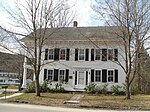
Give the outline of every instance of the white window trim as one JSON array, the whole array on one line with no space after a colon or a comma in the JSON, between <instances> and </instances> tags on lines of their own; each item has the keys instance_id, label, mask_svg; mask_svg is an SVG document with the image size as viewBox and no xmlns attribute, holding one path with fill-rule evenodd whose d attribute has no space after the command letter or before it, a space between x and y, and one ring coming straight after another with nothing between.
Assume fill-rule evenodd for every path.
<instances>
[{"instance_id":1,"label":"white window trim","mask_svg":"<svg viewBox=\"0 0 150 112\"><path fill-rule=\"evenodd\" d=\"M85 49L81 48L79 49L78 50L78 60L80 61L84 61L85 59ZM80 50L84 50L84 54L82 54L84 58L84 59L81 60L79 57L80 57Z\"/></svg>"},{"instance_id":2,"label":"white window trim","mask_svg":"<svg viewBox=\"0 0 150 112\"><path fill-rule=\"evenodd\" d=\"M66 57L67 53L66 48L60 48L59 55L59 60L66 60ZM65 58L63 59L61 59L61 50L65 50Z\"/></svg>"},{"instance_id":3,"label":"white window trim","mask_svg":"<svg viewBox=\"0 0 150 112\"><path fill-rule=\"evenodd\" d=\"M48 49L48 61L49 60L54 60L54 50L55 49L52 48ZM50 59L49 57L50 51L49 50L53 50L53 54L51 55L53 55L53 59Z\"/></svg>"},{"instance_id":4,"label":"white window trim","mask_svg":"<svg viewBox=\"0 0 150 112\"><path fill-rule=\"evenodd\" d=\"M114 69L107 69L107 83L113 83L114 81ZM108 71L113 71L113 81L108 81Z\"/></svg>"},{"instance_id":5,"label":"white window trim","mask_svg":"<svg viewBox=\"0 0 150 112\"><path fill-rule=\"evenodd\" d=\"M53 71L52 76L52 80L51 81L55 80L54 79L54 69L47 69L47 80L49 75L48 72L50 70L52 70Z\"/></svg>"},{"instance_id":6,"label":"white window trim","mask_svg":"<svg viewBox=\"0 0 150 112\"><path fill-rule=\"evenodd\" d=\"M99 83L103 82L102 81L102 70L100 69L95 69L94 72L94 82ZM96 71L100 71L100 81L96 81Z\"/></svg>"},{"instance_id":7,"label":"white window trim","mask_svg":"<svg viewBox=\"0 0 150 112\"><path fill-rule=\"evenodd\" d=\"M66 70L67 69L59 69L58 74L58 81L60 81L60 71L63 70L64 70L64 80L65 82Z\"/></svg>"},{"instance_id":8,"label":"white window trim","mask_svg":"<svg viewBox=\"0 0 150 112\"><path fill-rule=\"evenodd\" d=\"M102 56L102 49L94 49L94 60L96 61L100 61L102 59L101 54ZM96 50L100 50L100 59L98 60L96 58Z\"/></svg>"},{"instance_id":9,"label":"white window trim","mask_svg":"<svg viewBox=\"0 0 150 112\"><path fill-rule=\"evenodd\" d=\"M107 48L107 59L109 61L114 61L114 49L112 48ZM112 50L112 60L109 59L109 52L108 51L111 50Z\"/></svg>"}]
</instances>

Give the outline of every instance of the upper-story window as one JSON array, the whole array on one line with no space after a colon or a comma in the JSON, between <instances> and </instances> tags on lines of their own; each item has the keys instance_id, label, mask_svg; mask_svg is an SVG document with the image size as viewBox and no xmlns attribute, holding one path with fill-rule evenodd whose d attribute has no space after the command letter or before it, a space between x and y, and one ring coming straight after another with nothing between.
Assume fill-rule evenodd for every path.
<instances>
[{"instance_id":1,"label":"upper-story window","mask_svg":"<svg viewBox=\"0 0 150 112\"><path fill-rule=\"evenodd\" d=\"M102 61L107 61L107 49L102 49Z\"/></svg>"},{"instance_id":2,"label":"upper-story window","mask_svg":"<svg viewBox=\"0 0 150 112\"><path fill-rule=\"evenodd\" d=\"M79 60L84 60L84 54L85 56L84 52L84 49L79 49Z\"/></svg>"},{"instance_id":3,"label":"upper-story window","mask_svg":"<svg viewBox=\"0 0 150 112\"><path fill-rule=\"evenodd\" d=\"M101 54L100 49L96 49L95 52L95 60L100 60Z\"/></svg>"},{"instance_id":4,"label":"upper-story window","mask_svg":"<svg viewBox=\"0 0 150 112\"><path fill-rule=\"evenodd\" d=\"M70 49L65 49L55 48L53 49L45 49L45 60L56 60L54 61L63 60L67 60L68 62L70 55Z\"/></svg>"},{"instance_id":5,"label":"upper-story window","mask_svg":"<svg viewBox=\"0 0 150 112\"><path fill-rule=\"evenodd\" d=\"M49 49L49 58L50 60L54 59L54 49Z\"/></svg>"},{"instance_id":6,"label":"upper-story window","mask_svg":"<svg viewBox=\"0 0 150 112\"><path fill-rule=\"evenodd\" d=\"M108 60L113 60L113 49L108 49Z\"/></svg>"},{"instance_id":7,"label":"upper-story window","mask_svg":"<svg viewBox=\"0 0 150 112\"><path fill-rule=\"evenodd\" d=\"M65 60L66 56L66 49L60 49L60 60Z\"/></svg>"}]
</instances>

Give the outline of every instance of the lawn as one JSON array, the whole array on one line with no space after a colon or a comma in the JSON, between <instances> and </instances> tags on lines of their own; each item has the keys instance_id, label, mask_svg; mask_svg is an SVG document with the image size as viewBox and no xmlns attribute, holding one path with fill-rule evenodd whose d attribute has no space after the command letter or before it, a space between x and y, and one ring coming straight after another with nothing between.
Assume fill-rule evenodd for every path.
<instances>
[{"instance_id":1,"label":"lawn","mask_svg":"<svg viewBox=\"0 0 150 112\"><path fill-rule=\"evenodd\" d=\"M28 103L35 104L40 104L54 106L59 106L63 105L63 102L70 99L73 95L74 94L66 93L41 93L41 96L39 97L36 96L35 93L26 93L24 94L20 96L19 96L9 99L11 101L16 101Z\"/></svg>"},{"instance_id":2,"label":"lawn","mask_svg":"<svg viewBox=\"0 0 150 112\"><path fill-rule=\"evenodd\" d=\"M130 100L125 100L125 96L121 96L105 95L101 95L103 94L98 95L84 94L84 96L81 100L80 104L76 105L70 104L63 104L65 100L66 101L68 100L74 95L71 93L41 93L41 97L39 97L35 96L35 93L24 93L23 95L19 96L9 99L9 101L21 102L24 103L37 104L41 104L51 106L62 106L81 107L96 108L113 109L117 109L124 110L128 109L135 110L150 110L150 95L142 95L144 94L136 95L132 95Z\"/></svg>"},{"instance_id":3,"label":"lawn","mask_svg":"<svg viewBox=\"0 0 150 112\"><path fill-rule=\"evenodd\" d=\"M131 99L130 100L126 100L125 97L126 96L121 96L105 95L93 95L85 94L85 96L83 97L80 105L84 107L94 107L109 108L107 107L112 108L119 108L123 109L121 108L128 109L132 108L137 109L135 108L140 109L150 109L150 95L145 95L139 94L141 95L135 95L131 96Z\"/></svg>"},{"instance_id":4,"label":"lawn","mask_svg":"<svg viewBox=\"0 0 150 112\"><path fill-rule=\"evenodd\" d=\"M11 93L9 92L7 93L6 93L6 96L8 96L13 94L15 93ZM0 93L0 97L1 97L5 96L5 95L5 94L1 94Z\"/></svg>"}]
</instances>

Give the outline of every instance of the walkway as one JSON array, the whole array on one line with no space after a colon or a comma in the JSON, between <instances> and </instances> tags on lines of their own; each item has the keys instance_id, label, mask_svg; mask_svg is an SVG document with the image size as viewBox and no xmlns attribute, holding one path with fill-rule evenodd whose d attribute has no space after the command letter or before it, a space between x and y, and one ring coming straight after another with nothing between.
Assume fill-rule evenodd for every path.
<instances>
[{"instance_id":1,"label":"walkway","mask_svg":"<svg viewBox=\"0 0 150 112\"><path fill-rule=\"evenodd\" d=\"M12 95L6 96L6 99L11 98L13 97L22 95L24 93L15 93ZM4 97L0 97L0 99L5 99L5 95Z\"/></svg>"},{"instance_id":2,"label":"walkway","mask_svg":"<svg viewBox=\"0 0 150 112\"><path fill-rule=\"evenodd\" d=\"M84 95L80 94L74 94L72 98L69 100L64 102L65 105L66 103L69 104L79 104L81 99Z\"/></svg>"}]
</instances>

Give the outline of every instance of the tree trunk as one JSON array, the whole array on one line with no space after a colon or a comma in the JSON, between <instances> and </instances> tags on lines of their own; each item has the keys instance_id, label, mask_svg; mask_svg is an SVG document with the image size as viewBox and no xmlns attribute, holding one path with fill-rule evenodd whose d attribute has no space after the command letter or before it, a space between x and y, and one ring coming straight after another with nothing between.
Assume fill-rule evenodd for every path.
<instances>
[{"instance_id":1,"label":"tree trunk","mask_svg":"<svg viewBox=\"0 0 150 112\"><path fill-rule=\"evenodd\" d=\"M129 79L130 78L126 77L126 99L130 99L130 86Z\"/></svg>"},{"instance_id":2,"label":"tree trunk","mask_svg":"<svg viewBox=\"0 0 150 112\"><path fill-rule=\"evenodd\" d=\"M36 74L35 83L36 95L36 96L40 96L40 90L39 79L39 75Z\"/></svg>"}]
</instances>

